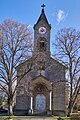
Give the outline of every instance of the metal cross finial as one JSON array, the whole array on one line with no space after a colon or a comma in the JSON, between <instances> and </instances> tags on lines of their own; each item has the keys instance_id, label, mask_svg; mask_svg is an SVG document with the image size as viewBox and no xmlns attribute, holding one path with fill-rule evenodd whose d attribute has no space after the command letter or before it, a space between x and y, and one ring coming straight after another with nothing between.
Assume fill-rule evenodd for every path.
<instances>
[{"instance_id":1,"label":"metal cross finial","mask_svg":"<svg viewBox=\"0 0 80 120\"><path fill-rule=\"evenodd\" d=\"M44 3L43 5L40 6L44 9L45 5Z\"/></svg>"}]
</instances>

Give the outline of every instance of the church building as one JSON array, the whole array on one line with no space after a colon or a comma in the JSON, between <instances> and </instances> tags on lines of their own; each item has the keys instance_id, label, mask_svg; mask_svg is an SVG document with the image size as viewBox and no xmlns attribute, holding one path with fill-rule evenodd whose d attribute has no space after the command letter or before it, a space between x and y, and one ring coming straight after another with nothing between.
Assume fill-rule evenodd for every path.
<instances>
[{"instance_id":1,"label":"church building","mask_svg":"<svg viewBox=\"0 0 80 120\"><path fill-rule=\"evenodd\" d=\"M19 77L23 72L23 75L31 66L31 70L21 79L21 77L20 77L17 78L17 82L18 86L16 92L16 97L15 114L18 115L25 115L29 114L36 115L42 114L46 115L48 114L61 116L65 116L65 77L65 66L60 63L51 57L50 46L50 42L51 24L50 25L45 14L45 10L44 9L45 5L43 3L40 16L34 26L34 46L33 50L32 57L28 59L24 62L20 64L17 68L17 73ZM31 114L30 112L31 109Z\"/></svg>"}]
</instances>

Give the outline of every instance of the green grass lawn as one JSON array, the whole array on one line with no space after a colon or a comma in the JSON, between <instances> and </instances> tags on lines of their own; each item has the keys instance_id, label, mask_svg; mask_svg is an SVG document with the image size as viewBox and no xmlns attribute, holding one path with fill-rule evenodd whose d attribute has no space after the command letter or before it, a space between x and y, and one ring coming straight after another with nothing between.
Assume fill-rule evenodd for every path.
<instances>
[{"instance_id":1,"label":"green grass lawn","mask_svg":"<svg viewBox=\"0 0 80 120\"><path fill-rule=\"evenodd\" d=\"M14 117L12 116L0 116L0 119L4 118L2 119L8 119Z\"/></svg>"},{"instance_id":2,"label":"green grass lawn","mask_svg":"<svg viewBox=\"0 0 80 120\"><path fill-rule=\"evenodd\" d=\"M64 120L70 120L70 117L59 117L62 118ZM53 118L57 118L58 120L59 116L53 116Z\"/></svg>"},{"instance_id":3,"label":"green grass lawn","mask_svg":"<svg viewBox=\"0 0 80 120\"><path fill-rule=\"evenodd\" d=\"M0 116L0 120L1 118L6 119L13 118L15 116ZM70 120L70 118L68 117L60 117L64 120ZM54 118L59 118L59 116L51 116ZM24 117L24 116L23 115L23 117Z\"/></svg>"}]
</instances>

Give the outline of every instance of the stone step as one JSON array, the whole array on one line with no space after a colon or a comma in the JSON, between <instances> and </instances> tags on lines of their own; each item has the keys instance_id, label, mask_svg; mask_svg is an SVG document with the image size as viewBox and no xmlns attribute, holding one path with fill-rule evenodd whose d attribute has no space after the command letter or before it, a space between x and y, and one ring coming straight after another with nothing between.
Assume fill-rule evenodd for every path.
<instances>
[{"instance_id":1,"label":"stone step","mask_svg":"<svg viewBox=\"0 0 80 120\"><path fill-rule=\"evenodd\" d=\"M51 117L38 116L16 116L18 117L13 117L12 120L57 120L57 118Z\"/></svg>"},{"instance_id":2,"label":"stone step","mask_svg":"<svg viewBox=\"0 0 80 120\"><path fill-rule=\"evenodd\" d=\"M45 112L35 112L34 111L33 116L46 116L48 114Z\"/></svg>"}]
</instances>

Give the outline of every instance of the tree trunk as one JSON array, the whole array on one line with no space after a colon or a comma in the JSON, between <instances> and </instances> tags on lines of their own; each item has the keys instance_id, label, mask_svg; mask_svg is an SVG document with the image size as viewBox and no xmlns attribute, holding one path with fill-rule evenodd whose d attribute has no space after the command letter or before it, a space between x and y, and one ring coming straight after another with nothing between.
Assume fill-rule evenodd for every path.
<instances>
[{"instance_id":1,"label":"tree trunk","mask_svg":"<svg viewBox=\"0 0 80 120\"><path fill-rule=\"evenodd\" d=\"M13 113L12 100L9 95L8 98L8 114L10 117Z\"/></svg>"},{"instance_id":2,"label":"tree trunk","mask_svg":"<svg viewBox=\"0 0 80 120\"><path fill-rule=\"evenodd\" d=\"M70 96L69 106L68 108L69 110L68 111L68 115L69 117L72 109L72 84L71 82L71 86L70 91L71 89Z\"/></svg>"},{"instance_id":3,"label":"tree trunk","mask_svg":"<svg viewBox=\"0 0 80 120\"><path fill-rule=\"evenodd\" d=\"M73 82L72 69L72 60L71 57L69 62L70 64L69 72L70 76L70 98L69 105L68 110L69 108L68 112L68 116L70 116L72 108L72 96L73 90L72 85L73 87Z\"/></svg>"},{"instance_id":4,"label":"tree trunk","mask_svg":"<svg viewBox=\"0 0 80 120\"><path fill-rule=\"evenodd\" d=\"M9 78L8 91L9 91L8 100L8 114L11 115L13 114L12 103L13 99L12 90L12 78L11 80L12 77L10 73Z\"/></svg>"},{"instance_id":5,"label":"tree trunk","mask_svg":"<svg viewBox=\"0 0 80 120\"><path fill-rule=\"evenodd\" d=\"M13 109L12 104L8 104L8 114L10 117L13 113Z\"/></svg>"}]
</instances>

